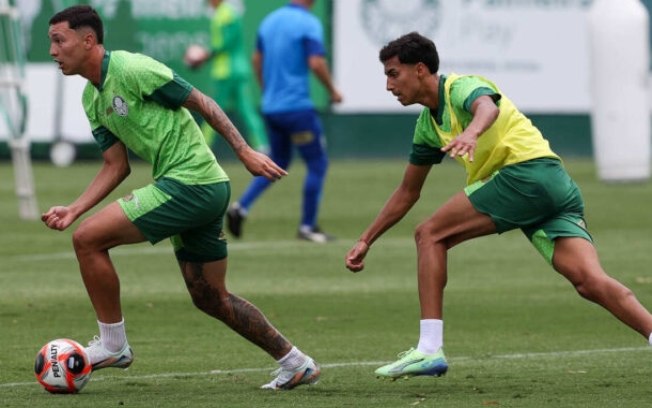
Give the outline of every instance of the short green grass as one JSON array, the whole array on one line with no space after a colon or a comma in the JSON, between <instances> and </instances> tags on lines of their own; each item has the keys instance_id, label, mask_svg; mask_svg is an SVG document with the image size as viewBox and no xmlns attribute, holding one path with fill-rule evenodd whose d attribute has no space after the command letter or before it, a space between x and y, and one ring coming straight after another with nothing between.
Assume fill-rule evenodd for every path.
<instances>
[{"instance_id":1,"label":"short green grass","mask_svg":"<svg viewBox=\"0 0 652 408\"><path fill-rule=\"evenodd\" d=\"M416 378L391 382L375 379L372 370L417 342L419 316L415 277L414 227L463 184L462 169L449 163L433 168L421 200L407 217L372 247L365 271L354 275L344 268L343 257L402 177L403 161L333 161L327 183L320 223L339 240L329 245L313 245L295 241L303 167L297 162L288 177L266 193L247 220L244 239L230 242L228 284L232 291L254 302L285 335L324 366L321 383L289 392L268 392L258 389L276 366L270 357L223 326L193 308L168 244L140 244L111 251L121 277L123 302L129 338L138 358L128 371L106 369L96 374L79 395L50 395L37 384L32 373L34 354L49 339L68 336L84 343L97 332L94 315L80 279L70 241L71 231L54 232L39 223L19 220L13 189L13 169L5 162L0 169L0 407L287 407L291 406L334 407L645 407L652 399L650 381L652 357L644 339L615 320L602 309L579 298L569 284L549 268L518 231L465 243L451 251L449 281L445 299L446 348L450 372L443 378ZM649 213L652 191L651 183L606 185L596 180L593 164L587 160L570 160L566 164L585 194L587 219L606 270L634 290L642 302L652 308L652 272L649 268L652 245L652 222ZM59 169L41 162L34 167L40 210L75 199L96 172L100 163L90 162ZM136 161L132 175L110 200L150 181L147 167ZM250 176L236 163L226 163L235 195L243 190Z\"/></svg>"}]
</instances>

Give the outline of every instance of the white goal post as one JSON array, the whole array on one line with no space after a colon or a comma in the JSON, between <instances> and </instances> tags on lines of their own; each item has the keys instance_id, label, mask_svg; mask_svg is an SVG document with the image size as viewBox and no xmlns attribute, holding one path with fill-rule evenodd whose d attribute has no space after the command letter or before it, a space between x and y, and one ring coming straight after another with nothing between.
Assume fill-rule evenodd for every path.
<instances>
[{"instance_id":1,"label":"white goal post","mask_svg":"<svg viewBox=\"0 0 652 408\"><path fill-rule=\"evenodd\" d=\"M4 122L9 134L8 143L11 151L15 180L15 190L19 204L19 214L21 218L30 220L37 219L39 215L33 178L30 150L30 142L26 135L25 130L27 119L27 102L25 94L25 73L26 53L23 35L21 29L19 12L12 0L0 0L0 121Z\"/></svg>"}]
</instances>

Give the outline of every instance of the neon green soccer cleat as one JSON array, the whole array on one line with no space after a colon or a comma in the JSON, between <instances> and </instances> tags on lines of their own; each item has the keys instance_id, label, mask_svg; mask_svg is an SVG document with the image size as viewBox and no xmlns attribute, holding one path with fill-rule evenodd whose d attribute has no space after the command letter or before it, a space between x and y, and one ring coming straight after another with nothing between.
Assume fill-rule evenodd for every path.
<instances>
[{"instance_id":1,"label":"neon green soccer cleat","mask_svg":"<svg viewBox=\"0 0 652 408\"><path fill-rule=\"evenodd\" d=\"M374 373L379 377L396 379L401 377L424 376L442 376L448 371L448 365L442 349L433 354L428 355L420 352L413 348L398 354L399 360L387 365L380 367Z\"/></svg>"}]
</instances>

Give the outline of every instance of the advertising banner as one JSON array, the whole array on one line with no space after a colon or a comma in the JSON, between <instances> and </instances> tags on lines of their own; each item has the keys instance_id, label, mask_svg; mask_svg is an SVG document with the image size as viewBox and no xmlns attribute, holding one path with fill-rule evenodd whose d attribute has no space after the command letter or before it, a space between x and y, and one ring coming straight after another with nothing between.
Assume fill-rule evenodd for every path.
<instances>
[{"instance_id":1,"label":"advertising banner","mask_svg":"<svg viewBox=\"0 0 652 408\"><path fill-rule=\"evenodd\" d=\"M333 0L333 34L334 72L338 85L347 94L344 103L337 107L339 112L377 112L406 111L385 89L385 76L377 54L384 44L406 33L416 31L432 39L435 43L440 55L440 72L483 75L494 81L522 110L537 113L586 113L590 109L589 66L587 15L592 0L400 0Z\"/></svg>"}]
</instances>

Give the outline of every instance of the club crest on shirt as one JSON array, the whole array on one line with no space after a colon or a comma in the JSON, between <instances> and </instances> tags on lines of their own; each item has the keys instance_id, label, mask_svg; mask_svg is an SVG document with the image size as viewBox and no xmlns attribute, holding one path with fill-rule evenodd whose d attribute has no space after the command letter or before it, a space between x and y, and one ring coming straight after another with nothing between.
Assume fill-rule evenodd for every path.
<instances>
[{"instance_id":1,"label":"club crest on shirt","mask_svg":"<svg viewBox=\"0 0 652 408\"><path fill-rule=\"evenodd\" d=\"M112 100L112 105L113 111L122 117L127 116L128 112L128 106L125 100L120 96L114 96Z\"/></svg>"}]
</instances>

